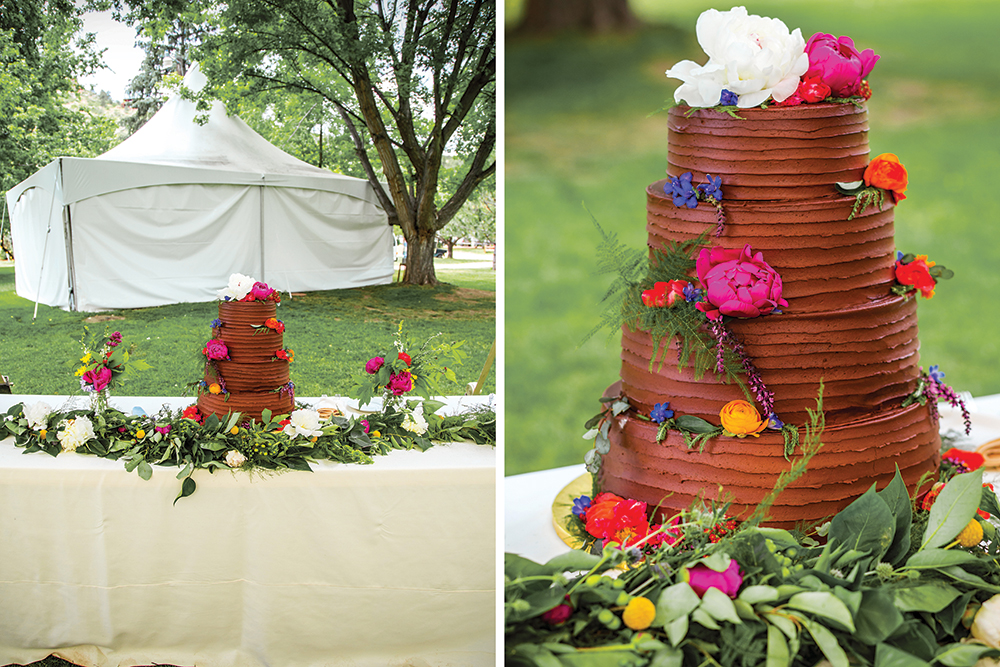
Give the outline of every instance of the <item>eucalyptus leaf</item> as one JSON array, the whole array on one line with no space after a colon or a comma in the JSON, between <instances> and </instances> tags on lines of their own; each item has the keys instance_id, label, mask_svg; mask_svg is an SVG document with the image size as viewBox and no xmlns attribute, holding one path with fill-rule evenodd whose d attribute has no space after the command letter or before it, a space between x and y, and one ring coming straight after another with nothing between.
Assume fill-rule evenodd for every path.
<instances>
[{"instance_id":1,"label":"eucalyptus leaf","mask_svg":"<svg viewBox=\"0 0 1000 667\"><path fill-rule=\"evenodd\" d=\"M938 549L928 549L916 553L906 561L905 567L919 569L931 568L935 569L955 565L970 563L980 563L985 561L966 551Z\"/></svg>"},{"instance_id":2,"label":"eucalyptus leaf","mask_svg":"<svg viewBox=\"0 0 1000 667\"><path fill-rule=\"evenodd\" d=\"M893 602L893 595L888 589L878 588L862 590L862 602L855 618L856 631L854 636L861 642L873 646L891 636L901 626L904 621L903 615Z\"/></svg>"},{"instance_id":3,"label":"eucalyptus leaf","mask_svg":"<svg viewBox=\"0 0 1000 667\"><path fill-rule=\"evenodd\" d=\"M701 601L697 594L687 582L680 582L664 589L661 594L656 604L656 620L666 626L678 618L685 617L698 607Z\"/></svg>"},{"instance_id":4,"label":"eucalyptus leaf","mask_svg":"<svg viewBox=\"0 0 1000 667\"><path fill-rule=\"evenodd\" d=\"M772 625L767 625L767 657L765 667L790 667L791 661L788 644L782 631Z\"/></svg>"},{"instance_id":5,"label":"eucalyptus leaf","mask_svg":"<svg viewBox=\"0 0 1000 667\"><path fill-rule=\"evenodd\" d=\"M892 544L895 533L896 520L889 506L884 499L877 494L874 483L866 492L834 517L831 521L829 536L830 541L839 544L845 544L849 549L870 554L873 560L879 559Z\"/></svg>"},{"instance_id":6,"label":"eucalyptus leaf","mask_svg":"<svg viewBox=\"0 0 1000 667\"><path fill-rule=\"evenodd\" d=\"M717 430L720 428L701 418L691 415L681 415L675 419L678 429L694 433L709 433Z\"/></svg>"},{"instance_id":7,"label":"eucalyptus leaf","mask_svg":"<svg viewBox=\"0 0 1000 667\"><path fill-rule=\"evenodd\" d=\"M947 583L939 582L934 582L911 587L894 589L894 603L897 609L903 612L927 612L936 613L948 606L960 593L957 589Z\"/></svg>"},{"instance_id":8,"label":"eucalyptus leaf","mask_svg":"<svg viewBox=\"0 0 1000 667\"><path fill-rule=\"evenodd\" d=\"M788 607L826 618L834 621L849 631L854 632L855 628L854 622L851 612L843 602L830 592L820 591L809 591L794 595L787 603Z\"/></svg>"},{"instance_id":9,"label":"eucalyptus leaf","mask_svg":"<svg viewBox=\"0 0 1000 667\"><path fill-rule=\"evenodd\" d=\"M144 460L140 460L137 470L139 477L146 481L150 480L153 472L152 468L150 464Z\"/></svg>"},{"instance_id":10,"label":"eucalyptus leaf","mask_svg":"<svg viewBox=\"0 0 1000 667\"><path fill-rule=\"evenodd\" d=\"M778 591L775 587L764 585L751 585L743 589L737 598L753 605L761 602L773 602L779 599Z\"/></svg>"},{"instance_id":11,"label":"eucalyptus leaf","mask_svg":"<svg viewBox=\"0 0 1000 667\"><path fill-rule=\"evenodd\" d=\"M197 484L191 477L186 477L183 481L181 491L175 499L174 504L180 499L191 495L195 492Z\"/></svg>"},{"instance_id":12,"label":"eucalyptus leaf","mask_svg":"<svg viewBox=\"0 0 1000 667\"><path fill-rule=\"evenodd\" d=\"M839 643L836 637L830 630L820 623L816 622L804 617L800 617L803 625L812 636L817 645L833 667L849 667L849 662L846 653Z\"/></svg>"},{"instance_id":13,"label":"eucalyptus leaf","mask_svg":"<svg viewBox=\"0 0 1000 667\"><path fill-rule=\"evenodd\" d=\"M920 551L945 545L954 539L975 515L975 511L979 506L982 494L982 468L970 472L954 476L941 491L930 510Z\"/></svg>"},{"instance_id":14,"label":"eucalyptus leaf","mask_svg":"<svg viewBox=\"0 0 1000 667\"><path fill-rule=\"evenodd\" d=\"M734 624L743 624L730 597L718 589L713 587L706 590L703 595L699 609L703 610L718 621L727 621Z\"/></svg>"},{"instance_id":15,"label":"eucalyptus leaf","mask_svg":"<svg viewBox=\"0 0 1000 667\"><path fill-rule=\"evenodd\" d=\"M550 573L556 573L572 571L589 571L598 565L601 561L601 557L597 555L588 553L580 550L572 550L559 555L547 561L543 567Z\"/></svg>"},{"instance_id":16,"label":"eucalyptus leaf","mask_svg":"<svg viewBox=\"0 0 1000 667\"><path fill-rule=\"evenodd\" d=\"M875 661L875 667L929 667L929 663L911 654L900 649L885 643L880 643L876 646Z\"/></svg>"},{"instance_id":17,"label":"eucalyptus leaf","mask_svg":"<svg viewBox=\"0 0 1000 667\"><path fill-rule=\"evenodd\" d=\"M674 647L678 646L685 637L689 627L689 620L687 615L676 618L665 626L666 633L669 640Z\"/></svg>"},{"instance_id":18,"label":"eucalyptus leaf","mask_svg":"<svg viewBox=\"0 0 1000 667\"><path fill-rule=\"evenodd\" d=\"M882 559L895 566L903 559L910 549L910 529L912 521L912 508L907 487L901 476L898 465L897 464L894 476L890 483L881 491L877 495L884 500L895 518L896 523L894 537L892 543Z\"/></svg>"},{"instance_id":19,"label":"eucalyptus leaf","mask_svg":"<svg viewBox=\"0 0 1000 667\"><path fill-rule=\"evenodd\" d=\"M978 660L992 653L991 657L1000 656L1000 651L989 646L975 644L953 643L948 645L941 647L935 657L935 661L950 667L964 667L968 665L975 665Z\"/></svg>"},{"instance_id":20,"label":"eucalyptus leaf","mask_svg":"<svg viewBox=\"0 0 1000 667\"><path fill-rule=\"evenodd\" d=\"M720 627L713 617L704 609L699 607L692 612L690 616L692 621L694 621L707 628L713 630L720 630Z\"/></svg>"},{"instance_id":21,"label":"eucalyptus leaf","mask_svg":"<svg viewBox=\"0 0 1000 667\"><path fill-rule=\"evenodd\" d=\"M837 191L844 195L849 196L856 194L865 187L864 180L849 182L839 182L834 185Z\"/></svg>"},{"instance_id":22,"label":"eucalyptus leaf","mask_svg":"<svg viewBox=\"0 0 1000 667\"><path fill-rule=\"evenodd\" d=\"M790 640L794 640L798 635L798 629L794 622L790 619L782 612L771 610L764 613L763 617L765 621L777 628Z\"/></svg>"}]
</instances>

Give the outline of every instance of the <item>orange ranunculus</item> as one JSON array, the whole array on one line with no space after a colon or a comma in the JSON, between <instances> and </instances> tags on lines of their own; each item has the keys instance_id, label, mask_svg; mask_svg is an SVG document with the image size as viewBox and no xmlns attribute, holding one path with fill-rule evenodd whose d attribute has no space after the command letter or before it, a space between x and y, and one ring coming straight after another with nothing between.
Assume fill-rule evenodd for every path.
<instances>
[{"instance_id":1,"label":"orange ranunculus","mask_svg":"<svg viewBox=\"0 0 1000 667\"><path fill-rule=\"evenodd\" d=\"M209 385L208 389L211 394L220 394L222 391L221 386L217 383L213 383Z\"/></svg>"},{"instance_id":2,"label":"orange ranunculus","mask_svg":"<svg viewBox=\"0 0 1000 667\"><path fill-rule=\"evenodd\" d=\"M723 427L727 433L739 437L750 435L757 437L767 426L768 422L766 418L762 419L757 409L751 404L742 400L733 400L726 404L720 412L720 417Z\"/></svg>"},{"instance_id":3,"label":"orange ranunculus","mask_svg":"<svg viewBox=\"0 0 1000 667\"><path fill-rule=\"evenodd\" d=\"M863 175L863 179L866 186L873 186L891 191L896 202L900 201L906 198L904 194L907 188L907 173L905 168L900 162L896 155L889 153L885 153L876 157L870 162Z\"/></svg>"}]
</instances>

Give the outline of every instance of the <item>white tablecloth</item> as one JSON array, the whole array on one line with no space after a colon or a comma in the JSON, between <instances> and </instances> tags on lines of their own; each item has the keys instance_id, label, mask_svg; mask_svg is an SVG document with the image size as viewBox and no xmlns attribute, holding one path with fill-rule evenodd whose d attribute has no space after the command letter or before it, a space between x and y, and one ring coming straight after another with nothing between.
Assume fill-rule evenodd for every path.
<instances>
[{"instance_id":1,"label":"white tablecloth","mask_svg":"<svg viewBox=\"0 0 1000 667\"><path fill-rule=\"evenodd\" d=\"M34 662L52 653L78 664L107 666L163 663L206 666L433 665L494 665L496 640L495 449L466 443L439 445L425 451L395 451L368 466L323 463L313 471L251 477L244 473L195 471L196 493L173 504L180 487L177 468L155 467L150 482L124 470L122 462L75 454L24 454L9 439L0 443L0 664ZM153 398L112 398L112 406L129 411L134 404L154 412L162 402L185 406L190 400ZM22 398L59 405L58 397L0 397L0 413Z\"/></svg>"},{"instance_id":2,"label":"white tablecloth","mask_svg":"<svg viewBox=\"0 0 1000 667\"><path fill-rule=\"evenodd\" d=\"M566 552L569 548L557 535L553 525L552 502L563 488L586 472L582 464L506 477L504 481L504 528L505 552L514 553L535 561L543 563L553 557ZM989 441L1000 437L1000 394L976 398L964 397L971 414L973 427L970 437L961 436L955 445L964 449L973 449ZM940 404L941 417L940 428L942 433L961 432L964 428L960 411ZM1000 488L1000 472L984 473L984 480L992 482ZM581 459L586 449L581 448Z\"/></svg>"}]
</instances>

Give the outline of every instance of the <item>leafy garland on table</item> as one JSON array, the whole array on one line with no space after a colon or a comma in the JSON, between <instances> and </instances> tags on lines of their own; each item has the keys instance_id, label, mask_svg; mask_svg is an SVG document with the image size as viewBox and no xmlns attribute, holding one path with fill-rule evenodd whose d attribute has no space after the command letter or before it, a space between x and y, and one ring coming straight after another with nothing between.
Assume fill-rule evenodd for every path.
<instances>
[{"instance_id":1,"label":"leafy garland on table","mask_svg":"<svg viewBox=\"0 0 1000 667\"><path fill-rule=\"evenodd\" d=\"M496 446L496 415L492 406L474 409L457 415L441 416L433 414L445 404L428 398L441 376L449 376L446 368L438 369L437 359L447 351L452 361L459 364L464 357L459 344L437 344L411 348L400 324L397 334L399 362L427 372L415 381L406 370L406 382L381 381L379 373L366 373L355 388L364 406L377 391L383 394L383 410L351 418L331 412L322 414L299 403L290 415L275 415L264 409L259 423L236 412L221 420L214 415L203 416L194 404L182 410L164 409L150 416L138 410L129 415L114 409L54 409L44 402L13 404L0 419L0 439L12 435L15 445L28 453L43 451L54 457L67 450L125 462L125 469L149 481L155 465L180 467L181 491L175 500L191 495L197 489L192 474L195 469L239 469L249 471L311 470L310 463L325 460L347 463L371 464L373 455L383 455L394 449L428 449L436 442L471 440L477 444ZM426 396L423 401L403 397L413 389ZM114 349L120 342L120 334L116 333Z\"/></svg>"},{"instance_id":2,"label":"leafy garland on table","mask_svg":"<svg viewBox=\"0 0 1000 667\"><path fill-rule=\"evenodd\" d=\"M982 457L954 449L946 453L937 485L922 497L910 498L899 471L881 492L873 487L824 525L809 534L760 526L776 496L807 469L809 459L820 447L823 427L821 397L807 427L802 451L751 517L739 525L725 514L729 505L694 506L659 526L645 524L646 504L615 497L574 500L577 536L585 538L591 551L575 550L540 564L510 553L505 558L505 605L506 665L611 667L621 665L749 667L760 665L814 665L825 659L832 665L975 665L982 657L1000 657L1000 557L994 522L1000 513L994 491L982 483Z\"/></svg>"}]
</instances>

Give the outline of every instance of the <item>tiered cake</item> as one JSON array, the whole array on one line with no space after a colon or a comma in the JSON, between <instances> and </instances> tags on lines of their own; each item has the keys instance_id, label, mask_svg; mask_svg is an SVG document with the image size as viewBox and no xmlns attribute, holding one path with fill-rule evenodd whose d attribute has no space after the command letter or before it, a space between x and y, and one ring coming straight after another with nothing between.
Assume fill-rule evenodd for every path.
<instances>
[{"instance_id":1,"label":"tiered cake","mask_svg":"<svg viewBox=\"0 0 1000 667\"><path fill-rule=\"evenodd\" d=\"M213 339L223 342L229 359L208 359L206 363L203 389L198 400L198 409L203 415L214 414L221 418L232 412L239 412L252 419L260 421L262 409L269 409L273 415L288 414L292 411L294 399L289 376L289 360L278 357L283 355L283 326L276 326L276 303L272 301L230 301L219 301L219 318L213 329ZM214 384L218 393L211 392Z\"/></svg>"},{"instance_id":2,"label":"tiered cake","mask_svg":"<svg viewBox=\"0 0 1000 667\"><path fill-rule=\"evenodd\" d=\"M895 254L893 207L888 197L883 210L871 205L849 220L856 198L838 194L835 183L860 181L869 161L867 111L852 104L820 103L795 106L739 109L740 120L718 110L675 107L669 113L668 176L692 172L696 184L708 174L722 177L726 223L723 234L715 238L716 208L702 204L695 208L677 207L659 180L646 189L648 245L655 248L710 232L710 245L740 250L747 244L781 275L786 306L779 315L727 321L727 327L742 343L774 398L774 412L785 424L806 424L822 383L826 427L822 437L823 447L810 463L807 474L782 493L770 513L775 525L816 522L837 512L875 483L884 487L898 466L911 491L923 474L937 469L941 441L927 405L901 403L915 390L919 378L916 299L893 294ZM774 486L780 473L789 468L781 432L765 431L758 437L713 437L701 451L689 448L675 429L657 442L657 424L626 412L629 418L611 420L611 451L604 456L600 479L602 490L643 501L668 516L699 499L733 499L732 514L745 516ZM648 416L656 403L668 401L672 410L718 424L720 408L730 400L746 398L740 388L709 373L697 380L691 366L677 370L675 340L662 365L650 363L653 347L650 333L623 329L621 379L608 393L625 396L635 413Z\"/></svg>"}]
</instances>

